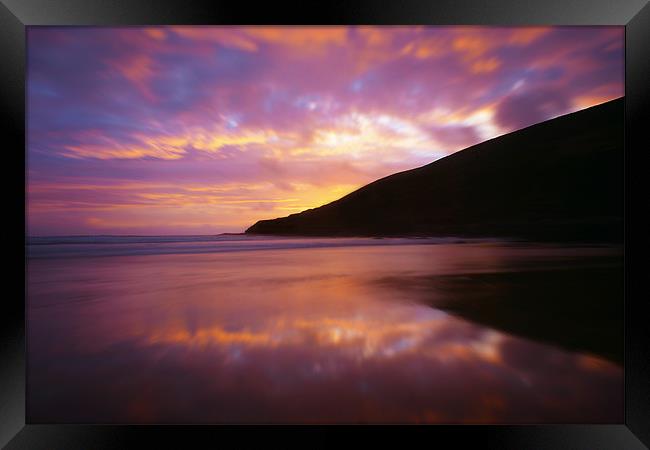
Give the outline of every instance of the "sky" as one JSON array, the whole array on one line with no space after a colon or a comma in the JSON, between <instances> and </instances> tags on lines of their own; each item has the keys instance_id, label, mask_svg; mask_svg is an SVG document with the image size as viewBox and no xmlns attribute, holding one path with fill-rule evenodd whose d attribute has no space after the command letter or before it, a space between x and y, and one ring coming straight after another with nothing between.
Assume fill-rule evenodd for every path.
<instances>
[{"instance_id":1,"label":"sky","mask_svg":"<svg viewBox=\"0 0 650 450\"><path fill-rule=\"evenodd\" d=\"M27 216L29 235L164 234L184 235L241 232L260 219L281 217L333 201L380 177L426 164L481 141L624 95L624 27L385 27L298 27L172 26L168 27L28 27L27 96Z\"/></svg>"}]
</instances>

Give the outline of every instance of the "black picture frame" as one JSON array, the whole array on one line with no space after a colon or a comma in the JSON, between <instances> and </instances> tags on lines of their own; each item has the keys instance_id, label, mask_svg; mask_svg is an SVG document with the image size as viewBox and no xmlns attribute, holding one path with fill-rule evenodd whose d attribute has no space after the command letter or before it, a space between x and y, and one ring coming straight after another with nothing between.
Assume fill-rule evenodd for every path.
<instances>
[{"instance_id":1,"label":"black picture frame","mask_svg":"<svg viewBox=\"0 0 650 450\"><path fill-rule=\"evenodd\" d=\"M650 447L650 342L648 338L643 266L647 229L639 221L645 208L647 175L641 172L647 163L649 145L644 119L648 117L650 66L650 6L646 0L550 0L534 2L511 0L406 0L346 0L313 2L283 1L246 3L242 2L161 0L0 0L0 112L4 128L2 144L3 156L10 158L2 173L5 201L2 242L8 264L4 272L8 287L0 311L0 445L10 449L68 449L129 448L138 446L193 448L200 440L206 446L218 446L227 437L236 437L240 448L251 438L272 438L281 433L306 446L334 436L338 439L352 431L361 432L366 438L387 443L396 438L408 445L415 436L442 448L453 447L515 449L641 449ZM25 230L25 28L31 25L146 25L150 24L305 24L550 25L624 25L626 30L625 121L626 200L625 219L625 420L623 424L600 425L366 426L295 426L291 427L203 426L38 425L25 423L25 265L25 242L18 238Z\"/></svg>"}]
</instances>

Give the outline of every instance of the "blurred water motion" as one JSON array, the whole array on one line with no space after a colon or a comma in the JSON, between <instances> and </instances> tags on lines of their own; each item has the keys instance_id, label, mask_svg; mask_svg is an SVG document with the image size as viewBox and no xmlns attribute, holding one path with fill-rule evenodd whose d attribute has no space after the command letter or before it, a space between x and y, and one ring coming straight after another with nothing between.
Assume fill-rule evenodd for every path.
<instances>
[{"instance_id":1,"label":"blurred water motion","mask_svg":"<svg viewBox=\"0 0 650 450\"><path fill-rule=\"evenodd\" d=\"M623 371L615 358L580 339L561 339L569 333L540 312L549 296L549 305L594 302L586 285L585 269L614 274L621 273L621 249L605 247L562 247L486 241L383 239L253 239L239 236L220 240L132 241L31 241L28 250L28 418L29 422L140 423L540 423L620 423L623 419ZM508 282L522 272L563 273L562 283L549 285L523 326L516 328L520 315L506 323L490 317L512 317L512 301L526 306L528 291L510 290ZM585 328L608 328L608 322L593 322L588 309L584 311ZM622 311L622 287L609 301ZM615 331L623 316L605 314ZM558 339L546 339L543 333L526 333L543 328ZM603 278L617 292L616 277ZM513 298L508 304L493 299ZM577 329L582 325L572 317Z\"/></svg>"}]
</instances>

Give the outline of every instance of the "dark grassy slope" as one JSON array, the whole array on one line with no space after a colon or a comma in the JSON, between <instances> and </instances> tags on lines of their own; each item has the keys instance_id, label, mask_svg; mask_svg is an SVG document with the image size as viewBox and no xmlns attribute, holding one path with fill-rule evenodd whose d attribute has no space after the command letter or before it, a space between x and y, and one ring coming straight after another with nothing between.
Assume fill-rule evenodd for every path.
<instances>
[{"instance_id":1,"label":"dark grassy slope","mask_svg":"<svg viewBox=\"0 0 650 450\"><path fill-rule=\"evenodd\" d=\"M248 229L245 233L296 235L436 235L503 236L540 239L621 241L623 213L623 133L624 107L622 98L554 119L478 144L422 167L392 175L376 181L332 203L283 218L259 221Z\"/></svg>"}]
</instances>

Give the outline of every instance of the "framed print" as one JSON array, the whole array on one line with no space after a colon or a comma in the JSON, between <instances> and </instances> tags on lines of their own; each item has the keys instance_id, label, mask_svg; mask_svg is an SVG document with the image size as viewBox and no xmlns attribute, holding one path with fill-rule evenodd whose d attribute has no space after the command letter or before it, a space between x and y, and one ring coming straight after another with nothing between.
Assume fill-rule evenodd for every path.
<instances>
[{"instance_id":1,"label":"framed print","mask_svg":"<svg viewBox=\"0 0 650 450\"><path fill-rule=\"evenodd\" d=\"M5 1L1 4L2 88L6 167L8 286L3 324L0 443L8 448L135 448L140 445L180 447L289 434L303 442L355 432L399 444L415 436L445 445L497 448L644 449L650 444L648 346L643 279L643 231L636 231L645 178L647 95L650 6L641 0L623 3L568 1L533 5L505 0L492 2L358 1L304 6L282 1L253 7L219 2Z\"/></svg>"}]
</instances>

